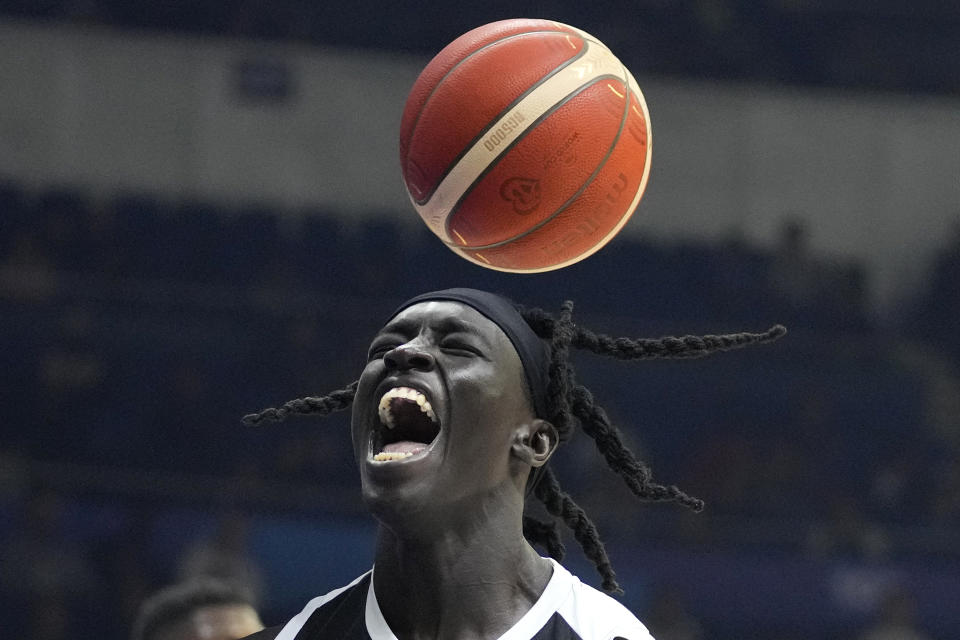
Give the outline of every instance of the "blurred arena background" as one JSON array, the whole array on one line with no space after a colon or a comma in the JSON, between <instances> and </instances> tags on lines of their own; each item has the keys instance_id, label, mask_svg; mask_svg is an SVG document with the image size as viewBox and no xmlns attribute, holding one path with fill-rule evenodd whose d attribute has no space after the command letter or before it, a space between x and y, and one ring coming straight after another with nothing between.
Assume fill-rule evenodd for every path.
<instances>
[{"instance_id":1,"label":"blurred arena background","mask_svg":"<svg viewBox=\"0 0 960 640\"><path fill-rule=\"evenodd\" d=\"M960 5L945 1L707 0L331 3L290 0L0 0L0 595L0 637L33 640L124 639L140 600L161 586L199 572L233 577L256 593L265 622L274 625L298 611L305 601L353 578L371 562L372 525L359 502L345 415L246 430L239 416L294 397L324 393L357 378L369 338L396 303L419 291L456 285L486 287L551 310L571 297L584 324L606 332L643 336L789 327L791 335L775 345L700 361L619 365L579 356L581 373L663 482L678 484L709 502L702 516L668 506L637 506L578 441L556 457L560 476L598 522L632 608L660 640L960 638ZM480 24L508 17L547 17L580 27L603 39L636 75L651 108L654 148L650 186L632 222L604 251L562 272L520 277L480 270L443 249L404 200L395 140L406 93L422 66L451 39ZM589 582L595 575L571 550L571 565Z\"/></svg>"}]
</instances>

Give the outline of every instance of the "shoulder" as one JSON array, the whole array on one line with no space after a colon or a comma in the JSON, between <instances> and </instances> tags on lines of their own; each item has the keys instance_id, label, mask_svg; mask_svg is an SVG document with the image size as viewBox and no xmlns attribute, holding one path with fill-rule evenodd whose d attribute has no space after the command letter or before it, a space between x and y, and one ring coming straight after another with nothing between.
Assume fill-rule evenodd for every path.
<instances>
[{"instance_id":1,"label":"shoulder","mask_svg":"<svg viewBox=\"0 0 960 640\"><path fill-rule=\"evenodd\" d=\"M290 639L325 638L335 638L346 640L353 638L366 638L366 634L362 634L366 596L371 574L367 572L349 584L313 599L296 615L285 624L263 630L250 636L246 640L274 640L278 638Z\"/></svg>"},{"instance_id":2,"label":"shoulder","mask_svg":"<svg viewBox=\"0 0 960 640\"><path fill-rule=\"evenodd\" d=\"M570 574L570 595L556 611L583 640L654 640L647 629L628 608L610 596L580 581L577 577Z\"/></svg>"}]
</instances>

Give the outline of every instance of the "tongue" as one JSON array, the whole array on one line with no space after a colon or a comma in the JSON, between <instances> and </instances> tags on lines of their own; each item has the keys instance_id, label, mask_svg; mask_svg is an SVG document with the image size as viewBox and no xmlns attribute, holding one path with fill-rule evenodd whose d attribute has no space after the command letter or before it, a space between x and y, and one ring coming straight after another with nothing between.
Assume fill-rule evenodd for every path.
<instances>
[{"instance_id":1,"label":"tongue","mask_svg":"<svg viewBox=\"0 0 960 640\"><path fill-rule=\"evenodd\" d=\"M409 453L414 454L419 452L426 448L425 443L410 441L399 441L384 445L383 452L394 453Z\"/></svg>"}]
</instances>

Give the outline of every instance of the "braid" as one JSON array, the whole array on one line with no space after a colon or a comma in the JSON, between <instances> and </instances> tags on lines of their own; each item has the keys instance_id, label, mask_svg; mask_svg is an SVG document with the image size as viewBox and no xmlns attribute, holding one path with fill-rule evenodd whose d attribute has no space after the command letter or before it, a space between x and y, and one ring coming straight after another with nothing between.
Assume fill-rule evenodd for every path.
<instances>
[{"instance_id":1,"label":"braid","mask_svg":"<svg viewBox=\"0 0 960 640\"><path fill-rule=\"evenodd\" d=\"M565 441L572 435L573 427L573 421L570 409L570 392L571 380L569 374L569 348L574 336L574 330L575 326L572 322L573 301L565 301L561 307L559 319L555 324L553 333L551 337L551 355L548 374L548 381L547 398L551 412L550 419L560 436L561 441Z\"/></svg>"},{"instance_id":2,"label":"braid","mask_svg":"<svg viewBox=\"0 0 960 640\"><path fill-rule=\"evenodd\" d=\"M324 416L334 412L346 409L351 406L356 390L359 381L355 381L343 389L331 392L329 395L321 397L308 397L288 401L278 408L267 408L257 413L245 415L242 419L243 425L254 426L265 420L277 422L282 421L290 414L301 415L317 415Z\"/></svg>"},{"instance_id":3,"label":"braid","mask_svg":"<svg viewBox=\"0 0 960 640\"><path fill-rule=\"evenodd\" d=\"M667 486L651 483L651 470L636 458L624 444L616 427L611 424L605 410L595 403L592 393L584 386L578 384L573 387L573 412L580 421L585 433L594 439L597 449L604 457L609 467L624 479L627 485L636 496L642 499L654 501L675 501L697 512L702 511L704 504L702 500L692 497L673 485Z\"/></svg>"},{"instance_id":4,"label":"braid","mask_svg":"<svg viewBox=\"0 0 960 640\"><path fill-rule=\"evenodd\" d=\"M602 578L602 588L609 593L622 593L616 580L616 576L595 526L585 513L567 493L563 492L555 476L549 467L544 467L544 471L535 491L535 495L545 506L549 513L563 520L573 533L588 559L592 561Z\"/></svg>"},{"instance_id":5,"label":"braid","mask_svg":"<svg viewBox=\"0 0 960 640\"><path fill-rule=\"evenodd\" d=\"M566 550L557 531L556 523L552 522L544 522L530 516L523 516L523 535L531 544L543 546L547 551L549 556L561 562L565 556Z\"/></svg>"},{"instance_id":6,"label":"braid","mask_svg":"<svg viewBox=\"0 0 960 640\"><path fill-rule=\"evenodd\" d=\"M557 320L551 314L540 308L536 307L526 307L520 304L516 304L517 310L528 324L539 337L548 339L552 338L554 330Z\"/></svg>"},{"instance_id":7,"label":"braid","mask_svg":"<svg viewBox=\"0 0 960 640\"><path fill-rule=\"evenodd\" d=\"M669 336L656 339L635 339L598 334L573 324L574 335L570 345L599 354L625 360L648 359L686 359L703 357L719 351L735 350L746 346L771 342L785 335L786 328L778 324L761 333L744 332L729 334L696 336L691 334L680 337ZM521 313L534 332L545 339L551 339L563 320L555 318L542 309L517 306Z\"/></svg>"},{"instance_id":8,"label":"braid","mask_svg":"<svg viewBox=\"0 0 960 640\"><path fill-rule=\"evenodd\" d=\"M751 345L771 342L783 336L787 332L784 326L778 324L761 333L742 332L730 334L674 337L672 336L655 339L632 339L624 337L615 338L602 334L596 334L586 329L577 327L573 345L601 355L627 360L664 358L665 359L687 359L703 357L721 351L728 351Z\"/></svg>"},{"instance_id":9,"label":"braid","mask_svg":"<svg viewBox=\"0 0 960 640\"><path fill-rule=\"evenodd\" d=\"M571 318L574 303L566 301L557 317L539 308L517 307L525 321L538 336L549 341L551 348L548 389L549 417L563 442L572 434L575 419L580 422L586 434L590 436L609 467L623 479L633 494L646 501L676 501L698 513L704 508L703 501L687 494L675 486L653 483L650 468L636 458L623 442L620 433L586 387L576 383L573 368L568 358L571 346L622 360L696 358L751 345L771 342L783 336L787 330L781 325L775 325L763 333L742 332L732 334L635 339L598 334L574 324ZM552 471L546 466L533 470L530 484L535 496L545 504L549 513L563 520L571 529L587 557L593 561L603 579L603 588L608 591L619 591L614 572L595 528L584 512L560 487ZM534 535L530 541L541 540Z\"/></svg>"}]
</instances>

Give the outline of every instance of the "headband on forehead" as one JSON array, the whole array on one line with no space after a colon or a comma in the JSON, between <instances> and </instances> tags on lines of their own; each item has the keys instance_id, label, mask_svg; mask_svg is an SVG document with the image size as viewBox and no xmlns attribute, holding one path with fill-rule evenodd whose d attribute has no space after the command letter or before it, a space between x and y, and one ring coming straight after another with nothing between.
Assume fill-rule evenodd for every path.
<instances>
[{"instance_id":1,"label":"headband on forehead","mask_svg":"<svg viewBox=\"0 0 960 640\"><path fill-rule=\"evenodd\" d=\"M529 388L536 416L547 419L547 398L549 351L545 342L538 337L522 317L512 302L502 296L479 290L467 288L453 288L418 295L406 301L396 309L391 317L395 316L403 310L419 302L443 300L459 302L468 305L499 326L508 337L520 358Z\"/></svg>"}]
</instances>

